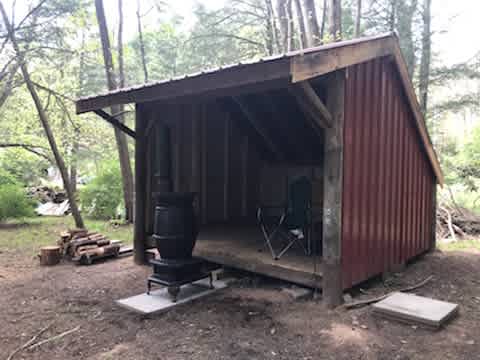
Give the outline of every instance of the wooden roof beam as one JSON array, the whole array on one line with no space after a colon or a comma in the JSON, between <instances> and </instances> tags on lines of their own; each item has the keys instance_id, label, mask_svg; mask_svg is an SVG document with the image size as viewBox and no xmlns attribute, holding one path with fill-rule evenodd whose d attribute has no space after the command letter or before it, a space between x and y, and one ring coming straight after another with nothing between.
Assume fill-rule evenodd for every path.
<instances>
[{"instance_id":1,"label":"wooden roof beam","mask_svg":"<svg viewBox=\"0 0 480 360\"><path fill-rule=\"evenodd\" d=\"M324 129L332 127L333 119L330 112L319 97L316 92L308 81L303 81L289 86L289 91L295 98L297 103L304 114L314 122L315 127L319 127Z\"/></svg>"},{"instance_id":2,"label":"wooden roof beam","mask_svg":"<svg viewBox=\"0 0 480 360\"><path fill-rule=\"evenodd\" d=\"M136 137L136 133L117 119L103 110L99 109L100 110L95 110L94 113L101 117L108 122L113 126L131 137L135 139Z\"/></svg>"},{"instance_id":3,"label":"wooden roof beam","mask_svg":"<svg viewBox=\"0 0 480 360\"><path fill-rule=\"evenodd\" d=\"M285 158L279 149L272 140L268 134L265 129L261 124L257 117L244 100L239 97L232 97L233 101L237 104L242 113L248 120L254 128L264 140L266 144L268 149L275 155L278 160L284 160Z\"/></svg>"}]
</instances>

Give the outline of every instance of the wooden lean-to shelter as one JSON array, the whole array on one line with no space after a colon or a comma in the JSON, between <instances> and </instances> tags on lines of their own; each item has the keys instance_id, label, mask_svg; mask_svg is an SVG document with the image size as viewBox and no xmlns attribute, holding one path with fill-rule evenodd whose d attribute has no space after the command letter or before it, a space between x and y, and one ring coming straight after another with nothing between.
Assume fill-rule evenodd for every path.
<instances>
[{"instance_id":1,"label":"wooden lean-to shelter","mask_svg":"<svg viewBox=\"0 0 480 360\"><path fill-rule=\"evenodd\" d=\"M389 270L435 247L435 189L443 180L441 169L432 145L395 34L385 35L335 43L246 63L241 63L168 80L115 91L77 100L77 113L94 112L135 138L135 165L136 213L134 238L135 260L139 263L145 262L145 250L151 246L155 194L172 191L197 191L196 211L201 226L195 254L215 262L313 287L321 287L326 301L331 304L339 303L342 290ZM285 181L297 175L308 176L313 188L313 242L316 255L307 256L293 250L275 261L267 251L261 251L263 240L255 215L259 204L275 205L285 201ZM113 105L134 103L136 107L135 132L102 110Z\"/></svg>"}]
</instances>

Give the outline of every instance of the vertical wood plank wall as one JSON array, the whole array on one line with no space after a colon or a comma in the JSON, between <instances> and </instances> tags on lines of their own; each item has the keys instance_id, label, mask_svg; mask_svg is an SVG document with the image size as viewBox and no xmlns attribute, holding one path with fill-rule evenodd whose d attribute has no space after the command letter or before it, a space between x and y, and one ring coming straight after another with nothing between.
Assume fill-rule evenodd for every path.
<instances>
[{"instance_id":1,"label":"vertical wood plank wall","mask_svg":"<svg viewBox=\"0 0 480 360\"><path fill-rule=\"evenodd\" d=\"M246 134L240 131L227 112L214 102L202 104L184 104L180 105L166 104L149 106L149 117L154 124L162 123L170 127L171 139L172 176L173 191L186 192L190 191L197 192L196 209L199 220L203 223L254 221L259 198L261 159L255 147L249 142ZM148 200L146 205L148 214L147 221L147 231L150 235L153 230L153 221L154 201L151 197L152 180L151 171L152 165L150 160L148 174L149 184L147 184ZM150 131L149 159L152 159L153 144L154 138L153 131Z\"/></svg>"},{"instance_id":2,"label":"vertical wood plank wall","mask_svg":"<svg viewBox=\"0 0 480 360\"><path fill-rule=\"evenodd\" d=\"M346 81L344 139L344 170L342 228L342 272L344 288L348 288L364 280L391 269L394 265L404 263L409 259L426 251L431 247L433 226L433 189L436 184L433 172L415 126L413 116L408 105L394 64L387 58L380 58L372 61L350 67Z\"/></svg>"}]
</instances>

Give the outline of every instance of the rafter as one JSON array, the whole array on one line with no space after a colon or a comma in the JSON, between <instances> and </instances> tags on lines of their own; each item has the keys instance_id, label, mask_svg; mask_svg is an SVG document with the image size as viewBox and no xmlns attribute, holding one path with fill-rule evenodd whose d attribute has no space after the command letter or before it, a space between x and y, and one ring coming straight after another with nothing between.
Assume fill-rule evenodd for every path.
<instances>
[{"instance_id":1,"label":"rafter","mask_svg":"<svg viewBox=\"0 0 480 360\"><path fill-rule=\"evenodd\" d=\"M331 114L308 81L304 81L290 85L289 90L290 94L293 95L297 103L306 117L313 121L314 129L319 127L324 129L332 127L333 122Z\"/></svg>"},{"instance_id":2,"label":"rafter","mask_svg":"<svg viewBox=\"0 0 480 360\"><path fill-rule=\"evenodd\" d=\"M246 103L244 100L239 97L232 97L233 101L237 104L243 114L248 120L254 128L264 140L268 148L279 160L283 160L284 157L279 149L272 140L260 122L255 114Z\"/></svg>"},{"instance_id":3,"label":"rafter","mask_svg":"<svg viewBox=\"0 0 480 360\"><path fill-rule=\"evenodd\" d=\"M102 110L95 110L94 113L101 117L108 122L113 126L131 137L135 139L136 137L136 133L113 116Z\"/></svg>"}]
</instances>

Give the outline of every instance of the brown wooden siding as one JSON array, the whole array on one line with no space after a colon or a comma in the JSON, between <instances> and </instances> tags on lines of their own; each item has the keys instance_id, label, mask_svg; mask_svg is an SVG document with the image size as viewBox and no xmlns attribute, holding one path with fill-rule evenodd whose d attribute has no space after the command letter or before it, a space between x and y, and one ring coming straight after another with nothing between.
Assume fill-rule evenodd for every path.
<instances>
[{"instance_id":1,"label":"brown wooden siding","mask_svg":"<svg viewBox=\"0 0 480 360\"><path fill-rule=\"evenodd\" d=\"M350 287L373 276L389 270L393 265L403 263L409 259L428 250L431 244L432 235L433 187L436 183L431 166L414 123L414 117L410 110L394 64L387 58L382 58L350 67L348 71L346 86L344 138L344 155L342 215L342 267L344 288Z\"/></svg>"}]
</instances>

